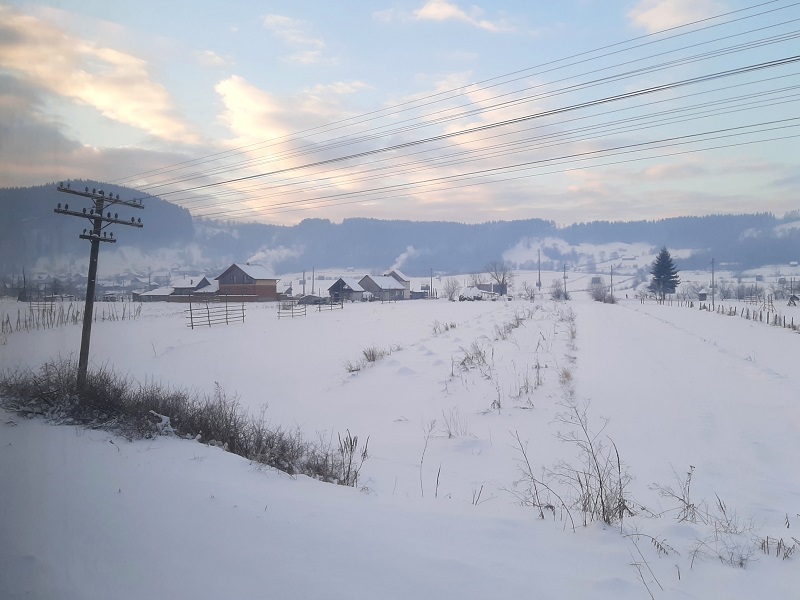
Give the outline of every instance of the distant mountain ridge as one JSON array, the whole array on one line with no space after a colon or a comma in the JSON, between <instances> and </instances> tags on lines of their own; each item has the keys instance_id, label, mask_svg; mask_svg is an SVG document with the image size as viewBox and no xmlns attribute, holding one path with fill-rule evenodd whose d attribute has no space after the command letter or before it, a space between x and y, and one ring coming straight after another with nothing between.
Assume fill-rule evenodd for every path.
<instances>
[{"instance_id":1,"label":"distant mountain ridge","mask_svg":"<svg viewBox=\"0 0 800 600\"><path fill-rule=\"evenodd\" d=\"M209 271L247 260L269 264L277 273L352 266L362 269L400 268L409 275L478 272L491 260L504 258L518 267L530 268L539 250L545 267L559 269L565 262L569 267L625 258L632 245L680 249L679 269L706 269L712 257L736 270L800 260L800 210L779 218L769 213L668 218L664 220L619 222L598 221L559 227L553 222L540 219L489 222L478 224L350 218L338 223L312 217L292 226L193 219L189 211L160 198L145 199L146 210L138 214L145 226L140 230L113 227L117 241L112 250L105 248L102 260L138 273L161 269ZM48 264L73 265L79 270L86 261L87 245L77 236L89 222L53 213L58 202L87 207L89 202L57 192L55 184L31 187L0 189L0 275L35 268L46 269ZM145 195L134 189L88 181L76 184L102 188L127 200ZM608 247L598 253L592 247Z\"/></svg>"}]
</instances>

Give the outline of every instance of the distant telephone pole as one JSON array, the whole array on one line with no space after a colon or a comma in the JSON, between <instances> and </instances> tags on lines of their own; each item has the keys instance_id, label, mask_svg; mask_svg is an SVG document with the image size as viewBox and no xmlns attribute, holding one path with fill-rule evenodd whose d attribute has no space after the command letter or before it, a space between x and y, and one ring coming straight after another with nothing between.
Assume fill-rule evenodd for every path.
<instances>
[{"instance_id":1,"label":"distant telephone pole","mask_svg":"<svg viewBox=\"0 0 800 600\"><path fill-rule=\"evenodd\" d=\"M541 290L541 250L539 249L537 250L538 262L538 273L537 282L536 284L538 289Z\"/></svg>"},{"instance_id":2,"label":"distant telephone pole","mask_svg":"<svg viewBox=\"0 0 800 600\"><path fill-rule=\"evenodd\" d=\"M91 229L84 229L79 238L90 241L90 256L80 353L78 366L77 385L79 392L84 389L87 377L90 340L95 294L100 242L116 243L113 233L108 234L102 230L112 224L142 227L141 219L136 220L132 216L130 221L119 219L118 214L109 212L104 216L104 211L114 205L119 205L141 209L145 208L141 202L120 200L119 195L105 194L103 190L85 187L85 191L72 190L69 183L65 186L62 181L57 187L57 191L87 198L93 202L93 207L88 210L84 207L81 212L69 209L69 205L59 203L54 212L60 214L87 218L92 224Z\"/></svg>"},{"instance_id":3,"label":"distant telephone pole","mask_svg":"<svg viewBox=\"0 0 800 600\"><path fill-rule=\"evenodd\" d=\"M711 262L711 283L712 305L712 311L715 310L715 269L714 260L712 257Z\"/></svg>"},{"instance_id":4,"label":"distant telephone pole","mask_svg":"<svg viewBox=\"0 0 800 600\"><path fill-rule=\"evenodd\" d=\"M610 289L611 303L613 304L614 300L613 299L613 263L610 268Z\"/></svg>"}]
</instances>

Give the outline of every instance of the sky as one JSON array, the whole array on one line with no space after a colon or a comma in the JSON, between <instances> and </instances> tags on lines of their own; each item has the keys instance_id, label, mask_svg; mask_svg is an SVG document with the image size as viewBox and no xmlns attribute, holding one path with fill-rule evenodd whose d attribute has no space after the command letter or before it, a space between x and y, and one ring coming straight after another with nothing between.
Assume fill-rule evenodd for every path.
<instances>
[{"instance_id":1,"label":"sky","mask_svg":"<svg viewBox=\"0 0 800 600\"><path fill-rule=\"evenodd\" d=\"M796 190L800 177L797 39L800 7L790 1L678 0L528 2L504 0L473 3L443 0L212 2L129 3L82 1L0 3L0 187L85 179L122 184L182 205L199 217L291 225L307 218L343 219L353 217L468 222L541 218L564 224L595 220L659 219L674 216L768 211L779 215L800 208Z\"/></svg>"}]
</instances>

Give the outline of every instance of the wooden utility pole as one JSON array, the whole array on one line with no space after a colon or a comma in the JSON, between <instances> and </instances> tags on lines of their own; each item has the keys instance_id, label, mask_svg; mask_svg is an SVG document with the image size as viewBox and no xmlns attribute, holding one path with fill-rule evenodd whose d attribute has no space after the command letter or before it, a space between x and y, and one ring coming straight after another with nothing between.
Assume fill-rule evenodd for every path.
<instances>
[{"instance_id":1,"label":"wooden utility pole","mask_svg":"<svg viewBox=\"0 0 800 600\"><path fill-rule=\"evenodd\" d=\"M611 303L613 303L613 263L610 268L610 289Z\"/></svg>"},{"instance_id":2,"label":"wooden utility pole","mask_svg":"<svg viewBox=\"0 0 800 600\"><path fill-rule=\"evenodd\" d=\"M538 262L538 273L537 284L536 284L538 289L541 290L541 250L539 249L537 250Z\"/></svg>"},{"instance_id":3,"label":"wooden utility pole","mask_svg":"<svg viewBox=\"0 0 800 600\"><path fill-rule=\"evenodd\" d=\"M716 310L715 309L715 269L714 260L712 257L711 262L711 282L712 304L712 311Z\"/></svg>"},{"instance_id":4,"label":"wooden utility pole","mask_svg":"<svg viewBox=\"0 0 800 600\"><path fill-rule=\"evenodd\" d=\"M90 251L89 268L77 378L77 387L79 392L85 388L88 366L90 341L95 294L100 242L116 243L112 232L109 236L103 229L112 223L142 228L141 219L122 220L118 218L118 214L109 212L105 216L103 211L116 204L139 209L145 208L141 202L120 200L118 194L114 197L94 188L90 192L87 186L84 191L72 190L69 183L65 187L62 181L57 187L57 191L89 198L95 205L88 210L84 207L81 212L70 210L68 203L63 206L59 203L54 212L60 214L87 218L92 224L91 230L84 229L79 238L90 241Z\"/></svg>"}]
</instances>

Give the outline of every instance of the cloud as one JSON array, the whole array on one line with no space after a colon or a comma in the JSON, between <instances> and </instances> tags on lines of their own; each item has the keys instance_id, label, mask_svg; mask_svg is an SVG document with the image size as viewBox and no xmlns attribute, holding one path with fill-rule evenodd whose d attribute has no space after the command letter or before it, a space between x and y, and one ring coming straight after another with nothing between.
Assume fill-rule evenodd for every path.
<instances>
[{"instance_id":1,"label":"cloud","mask_svg":"<svg viewBox=\"0 0 800 600\"><path fill-rule=\"evenodd\" d=\"M675 180L699 176L708 173L707 169L697 164L687 163L680 163L676 164L662 163L645 168L642 173L646 179L655 180Z\"/></svg>"},{"instance_id":2,"label":"cloud","mask_svg":"<svg viewBox=\"0 0 800 600\"><path fill-rule=\"evenodd\" d=\"M325 62L324 54L318 50L308 50L289 55L286 57L289 62L305 65L314 64ZM336 61L327 61L331 63Z\"/></svg>"},{"instance_id":3,"label":"cloud","mask_svg":"<svg viewBox=\"0 0 800 600\"><path fill-rule=\"evenodd\" d=\"M377 11L373 12L372 16L375 21L387 23L393 21L397 17L395 9L390 8L385 10Z\"/></svg>"},{"instance_id":4,"label":"cloud","mask_svg":"<svg viewBox=\"0 0 800 600\"><path fill-rule=\"evenodd\" d=\"M277 99L268 93L252 85L240 76L234 75L216 84L215 89L222 99L225 109L219 119L236 135L243 138L264 139L270 139L279 137L289 134L292 130L285 117L289 117L289 111L284 109Z\"/></svg>"},{"instance_id":5,"label":"cloud","mask_svg":"<svg viewBox=\"0 0 800 600\"><path fill-rule=\"evenodd\" d=\"M442 0L428 0L424 6L418 10L414 11L413 15L416 20L439 21L445 21L452 20L464 22L478 28L495 33L511 29L507 24L499 22L493 22L482 18L483 10L476 6L472 7L469 13L462 9L457 4Z\"/></svg>"},{"instance_id":6,"label":"cloud","mask_svg":"<svg viewBox=\"0 0 800 600\"><path fill-rule=\"evenodd\" d=\"M370 87L366 83L358 81L344 82L341 81L328 84L319 84L310 89L309 93L315 96L327 96L331 94L338 95L345 95L352 94Z\"/></svg>"},{"instance_id":7,"label":"cloud","mask_svg":"<svg viewBox=\"0 0 800 600\"><path fill-rule=\"evenodd\" d=\"M627 15L634 25L651 33L674 27L716 15L725 12L726 8L724 4L715 0L641 0Z\"/></svg>"},{"instance_id":8,"label":"cloud","mask_svg":"<svg viewBox=\"0 0 800 600\"><path fill-rule=\"evenodd\" d=\"M200 139L177 113L165 88L151 80L146 61L129 54L85 41L34 17L20 14L9 7L0 6L0 67L14 74L18 78L36 86L45 93L57 95L94 108L107 118L145 131L155 137L173 142L195 144Z\"/></svg>"},{"instance_id":9,"label":"cloud","mask_svg":"<svg viewBox=\"0 0 800 600\"><path fill-rule=\"evenodd\" d=\"M24 186L77 177L107 181L131 175L131 164L142 172L186 160L186 155L176 152L169 153L131 147L111 149L100 149L82 144L62 134L64 124L54 119L47 113L47 92L36 85L7 75L0 75L0 186Z\"/></svg>"},{"instance_id":10,"label":"cloud","mask_svg":"<svg viewBox=\"0 0 800 600\"><path fill-rule=\"evenodd\" d=\"M212 67L230 66L236 64L231 57L223 57L210 50L206 50L196 54L201 65Z\"/></svg>"},{"instance_id":11,"label":"cloud","mask_svg":"<svg viewBox=\"0 0 800 600\"><path fill-rule=\"evenodd\" d=\"M263 17L262 21L265 28L289 46L302 49L286 57L290 62L307 65L325 62L325 56L322 51L326 45L323 39L312 36L310 32L311 26L305 21L277 14L271 14Z\"/></svg>"},{"instance_id":12,"label":"cloud","mask_svg":"<svg viewBox=\"0 0 800 600\"><path fill-rule=\"evenodd\" d=\"M215 88L222 100L225 108L219 119L238 137L254 139L272 139L288 135L296 131L310 128L343 118L352 114L341 106L339 99L353 95L370 87L361 81L342 81L316 85L290 97L278 97L257 87L238 75L234 75L219 82Z\"/></svg>"},{"instance_id":13,"label":"cloud","mask_svg":"<svg viewBox=\"0 0 800 600\"><path fill-rule=\"evenodd\" d=\"M305 21L277 14L265 15L262 21L265 28L290 47L297 48L298 51L283 57L290 62L305 65L325 63L326 64L335 64L336 60L325 55L323 51L326 46L325 42L322 38L314 37L311 33L311 25Z\"/></svg>"}]
</instances>

